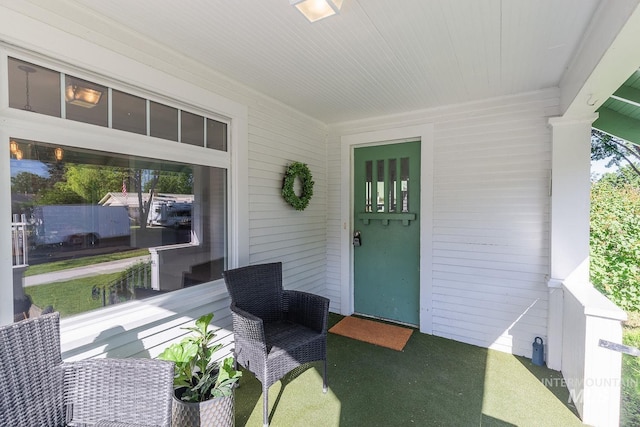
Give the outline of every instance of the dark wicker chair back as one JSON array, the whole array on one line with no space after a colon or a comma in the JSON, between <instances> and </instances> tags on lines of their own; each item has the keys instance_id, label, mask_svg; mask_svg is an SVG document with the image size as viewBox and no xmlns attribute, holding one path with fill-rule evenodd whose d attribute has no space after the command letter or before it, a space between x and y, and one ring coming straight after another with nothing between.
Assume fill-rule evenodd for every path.
<instances>
[{"instance_id":1,"label":"dark wicker chair back","mask_svg":"<svg viewBox=\"0 0 640 427\"><path fill-rule=\"evenodd\" d=\"M261 382L263 391L263 425L268 426L268 388L290 371L308 362L323 361L323 392L327 391L327 374L326 345L329 299L302 291L282 290L282 264L279 262L238 268L224 272L225 282L231 297L234 337L234 356L236 362L255 374L256 378Z\"/></svg>"},{"instance_id":2,"label":"dark wicker chair back","mask_svg":"<svg viewBox=\"0 0 640 427\"><path fill-rule=\"evenodd\" d=\"M262 264L230 270L224 272L225 281L233 304L242 309L260 318L265 322L270 322L282 320L283 309L282 304L282 263L276 263Z\"/></svg>"},{"instance_id":3,"label":"dark wicker chair back","mask_svg":"<svg viewBox=\"0 0 640 427\"><path fill-rule=\"evenodd\" d=\"M144 359L94 359L65 363L61 361L59 313L53 313L0 327L0 412L0 425L34 426L89 425L137 426L141 425L167 427L171 426L171 410L173 391L173 364L167 361Z\"/></svg>"}]
</instances>

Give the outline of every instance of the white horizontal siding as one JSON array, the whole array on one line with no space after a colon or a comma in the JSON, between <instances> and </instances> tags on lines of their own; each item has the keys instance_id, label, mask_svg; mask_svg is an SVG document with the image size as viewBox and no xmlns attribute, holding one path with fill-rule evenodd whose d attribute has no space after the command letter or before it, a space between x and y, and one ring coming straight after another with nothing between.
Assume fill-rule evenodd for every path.
<instances>
[{"instance_id":1,"label":"white horizontal siding","mask_svg":"<svg viewBox=\"0 0 640 427\"><path fill-rule=\"evenodd\" d=\"M547 313L547 299L546 280L549 269L549 224L550 132L547 126L546 107L541 104L527 103L495 112L489 118L478 115L468 118L463 117L435 125L433 227L433 330L435 334L483 346L507 350L516 354L530 355L533 337L546 335ZM513 298L511 292L528 291Z\"/></svg>"},{"instance_id":2,"label":"white horizontal siding","mask_svg":"<svg viewBox=\"0 0 640 427\"><path fill-rule=\"evenodd\" d=\"M285 288L301 290L326 295L325 279L326 269L326 131L323 125L291 110L275 104L268 105L264 101L249 109L249 254L250 264L281 261L283 265L283 279ZM285 202L281 195L282 183L286 166L295 161L307 163L314 180L314 193L308 207L303 211L297 211Z\"/></svg>"},{"instance_id":3,"label":"white horizontal siding","mask_svg":"<svg viewBox=\"0 0 640 427\"><path fill-rule=\"evenodd\" d=\"M63 358L67 360L76 360L95 357L156 357L170 343L178 340L187 333L182 327L191 326L200 315L214 312L213 327L218 330L216 339L226 345L220 357L230 351L232 336L228 294L222 281L214 282L180 290L144 300L130 302L71 317L61 321L61 346Z\"/></svg>"},{"instance_id":4,"label":"white horizontal siding","mask_svg":"<svg viewBox=\"0 0 640 427\"><path fill-rule=\"evenodd\" d=\"M469 343L521 355L531 356L531 343L535 336L546 337L548 307L546 283L549 271L549 193L551 162L551 135L547 125L548 117L557 113L559 101L555 90L534 93L389 117L332 126L328 144L329 201L327 223L333 227L328 231L327 254L327 287L333 298L340 298L341 292L348 283L341 283L340 204L340 174L348 172L340 169L340 136L429 123L434 124L433 173L433 202L421 209L431 209L433 224L431 232L431 300L433 334ZM332 307L340 308L339 300Z\"/></svg>"}]
</instances>

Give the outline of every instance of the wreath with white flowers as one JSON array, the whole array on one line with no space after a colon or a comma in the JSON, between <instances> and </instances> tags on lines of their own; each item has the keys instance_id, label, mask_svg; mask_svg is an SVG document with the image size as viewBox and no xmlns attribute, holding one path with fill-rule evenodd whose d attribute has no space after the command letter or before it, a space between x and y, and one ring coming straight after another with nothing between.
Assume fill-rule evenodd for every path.
<instances>
[{"instance_id":1,"label":"wreath with white flowers","mask_svg":"<svg viewBox=\"0 0 640 427\"><path fill-rule=\"evenodd\" d=\"M282 194L284 198L291 206L300 211L304 210L308 205L313 193L313 188L314 182L310 170L306 164L299 162L293 162L287 167L283 181ZM294 184L297 177L301 180L302 188L300 196L296 195L294 188Z\"/></svg>"}]
</instances>

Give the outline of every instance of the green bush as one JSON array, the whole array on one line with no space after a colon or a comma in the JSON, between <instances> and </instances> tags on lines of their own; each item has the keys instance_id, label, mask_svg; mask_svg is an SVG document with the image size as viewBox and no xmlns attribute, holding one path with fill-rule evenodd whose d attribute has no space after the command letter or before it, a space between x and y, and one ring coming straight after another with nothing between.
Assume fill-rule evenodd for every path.
<instances>
[{"instance_id":1,"label":"green bush","mask_svg":"<svg viewBox=\"0 0 640 427\"><path fill-rule=\"evenodd\" d=\"M640 190L631 184L618 182L611 180L604 179L592 185L591 192L590 268L591 280L595 287L625 311L640 311Z\"/></svg>"},{"instance_id":2,"label":"green bush","mask_svg":"<svg viewBox=\"0 0 640 427\"><path fill-rule=\"evenodd\" d=\"M620 425L624 427L629 426L636 426L640 425L640 357L636 357L628 355L623 355L622 365L621 416ZM626 322L623 333L623 340L624 344L636 347L640 347L640 313L629 313L629 320Z\"/></svg>"}]
</instances>

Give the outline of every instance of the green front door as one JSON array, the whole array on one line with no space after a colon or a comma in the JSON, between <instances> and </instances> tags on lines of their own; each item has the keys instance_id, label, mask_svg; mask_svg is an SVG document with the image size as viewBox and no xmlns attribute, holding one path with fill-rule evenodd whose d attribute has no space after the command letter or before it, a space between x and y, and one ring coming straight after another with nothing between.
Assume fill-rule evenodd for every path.
<instances>
[{"instance_id":1,"label":"green front door","mask_svg":"<svg viewBox=\"0 0 640 427\"><path fill-rule=\"evenodd\" d=\"M420 243L419 215L420 211L420 141L354 149L354 306L356 313L417 325L419 325Z\"/></svg>"}]
</instances>

